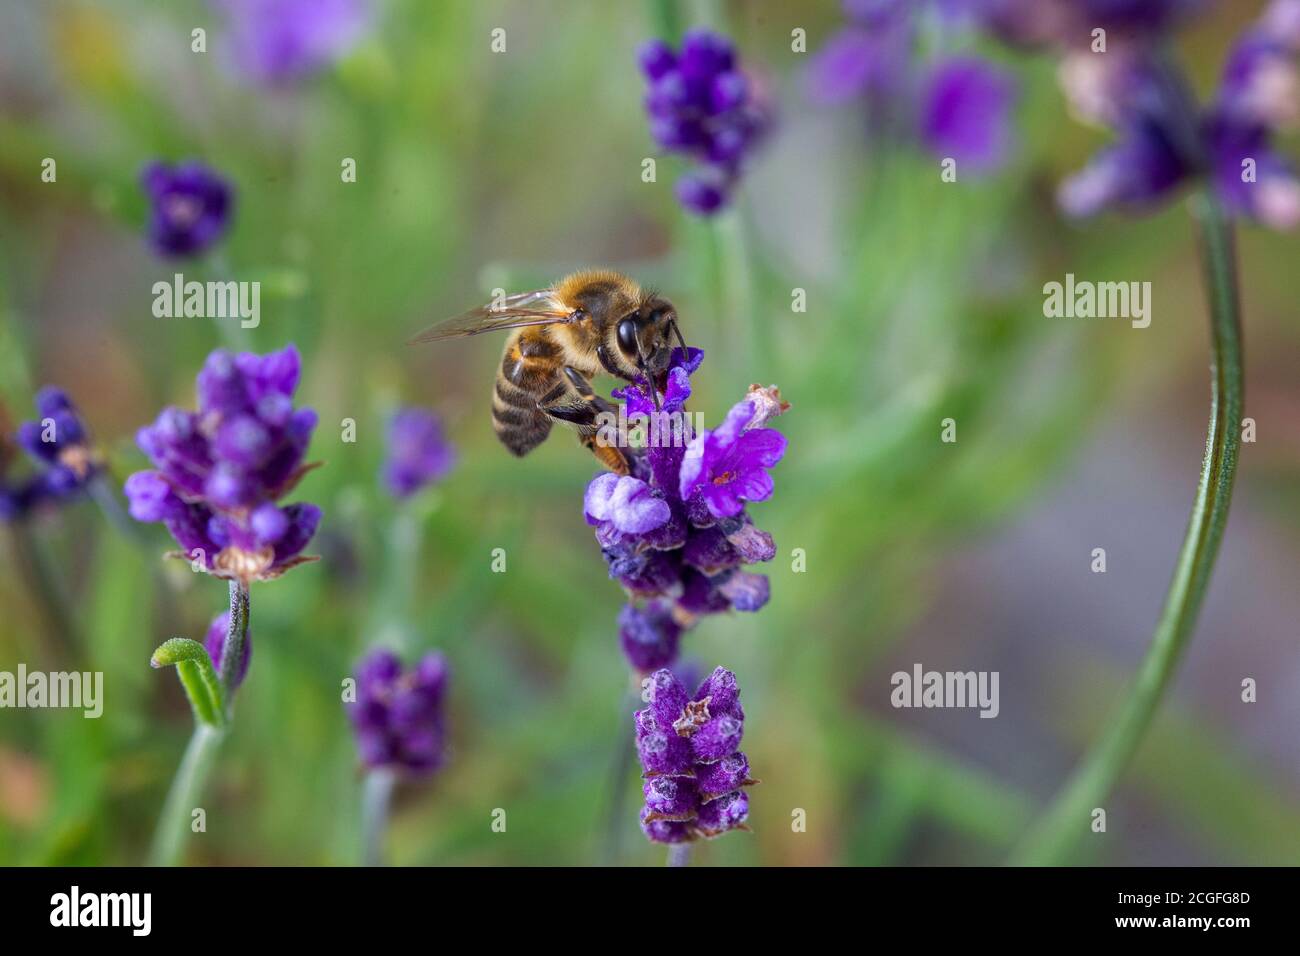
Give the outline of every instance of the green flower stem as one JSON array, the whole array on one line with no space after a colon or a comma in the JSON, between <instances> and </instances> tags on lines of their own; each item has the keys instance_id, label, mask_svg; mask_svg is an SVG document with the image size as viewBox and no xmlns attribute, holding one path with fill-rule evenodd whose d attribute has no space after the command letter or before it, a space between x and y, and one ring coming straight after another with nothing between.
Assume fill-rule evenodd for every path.
<instances>
[{"instance_id":1,"label":"green flower stem","mask_svg":"<svg viewBox=\"0 0 1300 956\"><path fill-rule=\"evenodd\" d=\"M691 844L687 843L671 844L668 849L666 863L666 867L685 867L689 865L691 854Z\"/></svg>"},{"instance_id":2,"label":"green flower stem","mask_svg":"<svg viewBox=\"0 0 1300 956\"><path fill-rule=\"evenodd\" d=\"M135 544L144 544L145 538L141 531L141 525L130 518L118 498L107 476L102 474L93 479L88 486L89 495L112 527L127 540Z\"/></svg>"},{"instance_id":3,"label":"green flower stem","mask_svg":"<svg viewBox=\"0 0 1300 956\"><path fill-rule=\"evenodd\" d=\"M155 833L150 858L151 866L173 866L178 862L184 839L191 826L192 816L226 731L203 723L196 723L194 731L170 788Z\"/></svg>"},{"instance_id":4,"label":"green flower stem","mask_svg":"<svg viewBox=\"0 0 1300 956\"><path fill-rule=\"evenodd\" d=\"M609 787L605 819L604 836L601 847L601 864L607 866L616 865L622 854L622 835L625 824L624 814L627 806L628 783L631 775L635 749L635 713L642 703L639 683L635 676L623 697L617 723L618 733L614 745L614 756L611 762L612 776Z\"/></svg>"},{"instance_id":5,"label":"green flower stem","mask_svg":"<svg viewBox=\"0 0 1300 956\"><path fill-rule=\"evenodd\" d=\"M1070 781L1012 857L1012 864L1049 865L1063 862L1090 828L1092 810L1105 800L1141 742L1193 632L1227 520L1239 448L1244 389L1242 347L1232 226L1209 191L1194 198L1193 211L1200 227L1202 267L1210 306L1212 353L1211 409L1204 461L1186 535L1160 619L1133 688L1120 713L1081 764Z\"/></svg>"},{"instance_id":6,"label":"green flower stem","mask_svg":"<svg viewBox=\"0 0 1300 956\"><path fill-rule=\"evenodd\" d=\"M225 702L227 727L222 729L198 722L172 784L158 822L150 858L154 866L169 866L177 864L185 836L190 827L192 813L201 795L213 765L217 750L226 733L233 708L234 680L248 631L250 606L247 584L232 579L229 584L230 604L230 624L220 664L219 676Z\"/></svg>"},{"instance_id":7,"label":"green flower stem","mask_svg":"<svg viewBox=\"0 0 1300 956\"><path fill-rule=\"evenodd\" d=\"M682 13L678 0L649 0L649 18L653 28L660 38L675 45L681 37L683 20Z\"/></svg>"},{"instance_id":8,"label":"green flower stem","mask_svg":"<svg viewBox=\"0 0 1300 956\"><path fill-rule=\"evenodd\" d=\"M383 866L383 844L396 777L395 772L387 768L370 770L365 776L362 803L363 864L367 866Z\"/></svg>"},{"instance_id":9,"label":"green flower stem","mask_svg":"<svg viewBox=\"0 0 1300 956\"><path fill-rule=\"evenodd\" d=\"M47 649L53 662L65 664L75 658L80 642L76 623L70 611L71 603L64 597L63 590L46 554L24 520L20 519L11 523L9 527L15 562L24 578L25 587L36 599L45 625L44 629L49 645Z\"/></svg>"},{"instance_id":10,"label":"green flower stem","mask_svg":"<svg viewBox=\"0 0 1300 956\"><path fill-rule=\"evenodd\" d=\"M772 360L770 339L765 315L758 304L761 300L753 266L753 251L741 197L733 198L733 207L715 216L710 224L715 253L718 306L726 334L731 341L744 343L744 367L748 369L770 369Z\"/></svg>"}]
</instances>

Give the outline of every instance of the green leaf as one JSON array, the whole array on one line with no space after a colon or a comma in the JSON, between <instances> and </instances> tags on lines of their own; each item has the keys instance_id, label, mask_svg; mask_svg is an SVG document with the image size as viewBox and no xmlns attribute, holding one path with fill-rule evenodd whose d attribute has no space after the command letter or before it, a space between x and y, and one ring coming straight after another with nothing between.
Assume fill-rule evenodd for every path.
<instances>
[{"instance_id":1,"label":"green leaf","mask_svg":"<svg viewBox=\"0 0 1300 956\"><path fill-rule=\"evenodd\" d=\"M206 648L198 642L183 638L172 638L158 647L151 658L151 666L155 668L171 665L176 665L178 676L191 704L196 720L214 727L222 727L225 719L221 687L214 667Z\"/></svg>"}]
</instances>

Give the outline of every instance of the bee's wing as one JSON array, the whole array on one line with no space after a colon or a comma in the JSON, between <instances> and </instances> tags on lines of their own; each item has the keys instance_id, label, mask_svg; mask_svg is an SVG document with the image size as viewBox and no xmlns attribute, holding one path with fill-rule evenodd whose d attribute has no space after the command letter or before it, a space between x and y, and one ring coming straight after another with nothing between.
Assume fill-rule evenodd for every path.
<instances>
[{"instance_id":1,"label":"bee's wing","mask_svg":"<svg viewBox=\"0 0 1300 956\"><path fill-rule=\"evenodd\" d=\"M420 344L454 337L467 336L525 326L546 325L569 321L573 313L554 302L552 290L544 289L507 296L500 305L483 306L442 321L420 332L408 340L408 344Z\"/></svg>"}]
</instances>

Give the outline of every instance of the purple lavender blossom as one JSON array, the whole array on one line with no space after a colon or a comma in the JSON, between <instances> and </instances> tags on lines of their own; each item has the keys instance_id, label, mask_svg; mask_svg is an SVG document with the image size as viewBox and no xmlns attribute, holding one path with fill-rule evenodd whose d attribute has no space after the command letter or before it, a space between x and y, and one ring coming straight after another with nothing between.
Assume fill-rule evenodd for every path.
<instances>
[{"instance_id":1,"label":"purple lavender blossom","mask_svg":"<svg viewBox=\"0 0 1300 956\"><path fill-rule=\"evenodd\" d=\"M643 832L654 843L679 843L718 836L732 829L747 829L748 798L743 788L758 782L750 778L748 759L739 749L744 719L735 675L719 666L699 687L693 698L668 669L660 669L644 680L644 697L649 706L635 715L636 744L643 770L645 803L640 815Z\"/></svg>"},{"instance_id":2,"label":"purple lavender blossom","mask_svg":"<svg viewBox=\"0 0 1300 956\"><path fill-rule=\"evenodd\" d=\"M231 52L234 67L258 83L268 86L281 86L306 76L328 65L349 51L369 26L372 12L370 0L215 0L215 4L226 13L229 29L226 42Z\"/></svg>"},{"instance_id":3,"label":"purple lavender blossom","mask_svg":"<svg viewBox=\"0 0 1300 956\"><path fill-rule=\"evenodd\" d=\"M604 473L591 481L584 498L584 513L588 524L597 528L597 539L604 545L614 544L623 539L643 536L667 524L672 516L671 508L661 495L657 496L646 482L629 475L620 477L611 473Z\"/></svg>"},{"instance_id":4,"label":"purple lavender blossom","mask_svg":"<svg viewBox=\"0 0 1300 956\"><path fill-rule=\"evenodd\" d=\"M642 673L670 664L676 657L680 636L704 615L734 610L757 612L770 597L767 577L744 570L744 565L771 560L776 552L770 535L755 527L744 510L744 502L769 498L773 485L766 471L782 457L786 439L766 424L788 408L776 389L754 386L719 429L692 436L683 405L690 393L689 376L701 366L703 354L699 349L676 350L661 384L660 416L682 423L678 428L660 427L658 435L671 439L629 449L632 475L599 474L588 486L584 499L584 518L593 527L611 576L620 583L631 600L619 617L620 643L631 666ZM615 390L613 396L624 400L628 414L655 414L649 385L643 382Z\"/></svg>"},{"instance_id":5,"label":"purple lavender blossom","mask_svg":"<svg viewBox=\"0 0 1300 956\"><path fill-rule=\"evenodd\" d=\"M204 639L204 645L217 672L222 674L222 662L229 630L230 614L229 610L213 618ZM239 666L235 674L232 691L240 686L244 680L248 670L251 657L252 639L251 630L245 632Z\"/></svg>"},{"instance_id":6,"label":"purple lavender blossom","mask_svg":"<svg viewBox=\"0 0 1300 956\"><path fill-rule=\"evenodd\" d=\"M928 5L953 26L978 24L984 12L979 0L915 0L905 3L888 0L853 0L844 4L851 23L832 37L812 59L807 77L809 96L815 103L832 104L862 99L871 129L905 130L939 159L956 159L960 171L977 175L997 171L1009 157L1011 118L1018 88L1008 73L990 62L971 55L936 61L919 53L921 20Z\"/></svg>"},{"instance_id":7,"label":"purple lavender blossom","mask_svg":"<svg viewBox=\"0 0 1300 956\"><path fill-rule=\"evenodd\" d=\"M312 558L301 555L318 526L321 510L312 503L278 504L312 466L302 463L318 417L312 409L294 409L292 399L300 375L300 358L294 346L263 356L214 351L197 377L198 411L167 407L152 425L138 430L137 443L157 469L133 473L124 485L132 517L144 522L162 521L182 549L180 554L216 576L245 581L271 579Z\"/></svg>"},{"instance_id":8,"label":"purple lavender blossom","mask_svg":"<svg viewBox=\"0 0 1300 956\"><path fill-rule=\"evenodd\" d=\"M864 97L875 106L900 93L907 84L912 58L915 24L900 4L877 4L877 9L867 10L864 4L844 4L852 22L833 35L812 59L807 77L809 96L815 103L836 104Z\"/></svg>"},{"instance_id":9,"label":"purple lavender blossom","mask_svg":"<svg viewBox=\"0 0 1300 956\"><path fill-rule=\"evenodd\" d=\"M433 413L417 408L403 408L395 414L389 425L387 456L383 470L384 481L393 496L404 499L443 477L455 463L455 450L445 438L440 420Z\"/></svg>"},{"instance_id":10,"label":"purple lavender blossom","mask_svg":"<svg viewBox=\"0 0 1300 956\"><path fill-rule=\"evenodd\" d=\"M922 96L919 122L921 140L934 156L957 159L960 170L977 174L987 173L1003 166L1010 151L1012 119L1010 108L1015 98L1015 84L1005 72L976 57L964 57L936 63L929 73Z\"/></svg>"},{"instance_id":11,"label":"purple lavender blossom","mask_svg":"<svg viewBox=\"0 0 1300 956\"><path fill-rule=\"evenodd\" d=\"M725 37L706 31L688 31L678 52L659 39L643 44L637 57L647 82L646 108L653 138L661 148L688 156L700 165L681 179L676 188L678 199L687 210L702 215L713 215L727 205L748 159L752 155L771 123L770 111L756 94L751 80L738 66L734 45Z\"/></svg>"},{"instance_id":12,"label":"purple lavender blossom","mask_svg":"<svg viewBox=\"0 0 1300 956\"><path fill-rule=\"evenodd\" d=\"M24 518L35 503L30 489L37 486L32 481L15 480L10 474L10 468L16 456L16 444L9 433L9 423L2 406L0 406L0 522L8 523Z\"/></svg>"},{"instance_id":13,"label":"purple lavender blossom","mask_svg":"<svg viewBox=\"0 0 1300 956\"><path fill-rule=\"evenodd\" d=\"M436 653L427 654L412 668L404 670L398 657L389 651L381 649L372 652L357 665L356 681L357 697L347 708L363 764L369 768L390 767L416 774L431 773L442 765L446 757L444 701L449 671L443 655Z\"/></svg>"},{"instance_id":14,"label":"purple lavender blossom","mask_svg":"<svg viewBox=\"0 0 1300 956\"><path fill-rule=\"evenodd\" d=\"M984 28L1003 41L1019 46L1055 45L1085 47L1092 43L1094 28L1106 31L1108 45L1151 41L1179 27L1209 5L1209 0L962 0L968 13Z\"/></svg>"},{"instance_id":15,"label":"purple lavender blossom","mask_svg":"<svg viewBox=\"0 0 1300 956\"><path fill-rule=\"evenodd\" d=\"M35 403L38 420L22 422L17 431L16 442L42 470L38 474L11 492L14 496L10 505L19 510L27 510L41 502L67 500L82 491L102 473L102 464L98 455L91 446L88 432L79 412L65 391L56 387L46 386L36 394Z\"/></svg>"},{"instance_id":16,"label":"purple lavender blossom","mask_svg":"<svg viewBox=\"0 0 1300 956\"><path fill-rule=\"evenodd\" d=\"M1084 169L1063 183L1057 196L1066 213L1086 217L1108 209L1142 211L1162 202L1195 179L1205 179L1228 211L1279 230L1300 226L1300 181L1290 163L1272 146L1275 132L1296 122L1297 56L1300 51L1300 2L1278 0L1234 43L1215 100L1208 106L1198 105L1179 74L1147 47L1133 45L1099 60L1090 53L1077 53L1067 59L1063 73L1067 94L1083 116L1102 122L1115 131L1116 143L1100 152Z\"/></svg>"},{"instance_id":17,"label":"purple lavender blossom","mask_svg":"<svg viewBox=\"0 0 1300 956\"><path fill-rule=\"evenodd\" d=\"M187 257L201 254L217 241L227 229L234 204L232 187L213 170L193 160L172 166L157 162L149 164L141 174L141 183L151 207L147 238L157 253L166 257Z\"/></svg>"},{"instance_id":18,"label":"purple lavender blossom","mask_svg":"<svg viewBox=\"0 0 1300 956\"><path fill-rule=\"evenodd\" d=\"M701 501L714 518L728 518L740 514L745 502L759 502L771 497L774 482L766 471L780 461L787 442L781 433L767 428L750 428L756 412L754 402L746 400L734 405L719 429L700 433L688 447L680 474L680 494L683 499Z\"/></svg>"},{"instance_id":19,"label":"purple lavender blossom","mask_svg":"<svg viewBox=\"0 0 1300 956\"><path fill-rule=\"evenodd\" d=\"M671 601L655 600L640 608L625 604L618 617L620 641L621 648L632 667L639 672L647 673L669 665L676 659L682 628L673 615Z\"/></svg>"}]
</instances>

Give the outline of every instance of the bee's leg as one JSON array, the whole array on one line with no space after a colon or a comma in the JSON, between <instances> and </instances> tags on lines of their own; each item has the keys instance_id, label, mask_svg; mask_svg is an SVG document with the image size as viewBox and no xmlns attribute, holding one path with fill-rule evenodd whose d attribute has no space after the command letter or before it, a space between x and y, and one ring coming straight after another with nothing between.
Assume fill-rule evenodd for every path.
<instances>
[{"instance_id":1,"label":"bee's leg","mask_svg":"<svg viewBox=\"0 0 1300 956\"><path fill-rule=\"evenodd\" d=\"M573 368L565 367L565 374L577 395L572 395L562 383L552 390L538 402L538 407L550 417L576 426L581 444L590 450L602 465L615 474L626 475L631 471L625 455L618 446L605 440L601 434L601 426L610 419L601 420L604 415L617 417L617 409L608 401L594 392L585 378Z\"/></svg>"}]
</instances>

